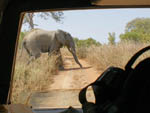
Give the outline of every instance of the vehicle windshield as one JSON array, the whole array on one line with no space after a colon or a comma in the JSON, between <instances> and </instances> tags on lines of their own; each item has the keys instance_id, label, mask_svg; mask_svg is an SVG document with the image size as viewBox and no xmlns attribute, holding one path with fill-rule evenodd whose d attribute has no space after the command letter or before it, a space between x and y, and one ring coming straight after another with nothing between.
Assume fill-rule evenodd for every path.
<instances>
[{"instance_id":1,"label":"vehicle windshield","mask_svg":"<svg viewBox=\"0 0 150 113\"><path fill-rule=\"evenodd\" d=\"M26 13L24 17L18 42L18 47L16 57L15 69L14 74L12 94L11 99L12 103L20 103L30 105L35 108L67 108L70 106L77 108L81 108L81 105L78 99L78 95L80 90L97 79L108 67L113 66L123 68L132 55L145 46L149 45L150 41L150 8L145 8L143 9L101 9L79 10L56 11L44 12L40 12ZM89 88L87 94L88 100L94 102L95 100L93 93L92 88ZM149 53L142 55L138 60L142 59L149 55Z\"/></svg>"}]
</instances>

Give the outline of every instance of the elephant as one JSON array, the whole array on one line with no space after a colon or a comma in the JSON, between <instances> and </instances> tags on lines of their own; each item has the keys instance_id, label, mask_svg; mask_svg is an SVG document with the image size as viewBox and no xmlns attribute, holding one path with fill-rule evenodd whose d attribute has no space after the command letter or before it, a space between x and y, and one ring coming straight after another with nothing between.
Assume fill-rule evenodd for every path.
<instances>
[{"instance_id":1,"label":"elephant","mask_svg":"<svg viewBox=\"0 0 150 113\"><path fill-rule=\"evenodd\" d=\"M74 41L70 33L64 31L59 29L54 31L50 31L41 29L33 29L27 33L23 39L22 44L22 49L25 48L30 58L28 62L28 64L34 59L36 59L40 57L41 53L45 53L47 52L49 56L54 53L60 54L61 56L60 49L64 46L66 46L69 51L73 56L76 63L82 68L82 66L79 61L76 54L75 45ZM22 51L21 49L21 53L22 55Z\"/></svg>"}]
</instances>

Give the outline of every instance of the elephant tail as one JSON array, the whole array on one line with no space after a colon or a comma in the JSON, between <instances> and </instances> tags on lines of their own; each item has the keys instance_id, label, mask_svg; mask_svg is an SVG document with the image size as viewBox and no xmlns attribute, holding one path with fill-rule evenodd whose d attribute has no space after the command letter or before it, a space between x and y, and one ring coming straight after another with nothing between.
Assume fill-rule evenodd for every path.
<instances>
[{"instance_id":1,"label":"elephant tail","mask_svg":"<svg viewBox=\"0 0 150 113\"><path fill-rule=\"evenodd\" d=\"M23 48L25 48L26 44L26 43L23 39L21 46L21 50L19 58L20 57L22 56Z\"/></svg>"}]
</instances>

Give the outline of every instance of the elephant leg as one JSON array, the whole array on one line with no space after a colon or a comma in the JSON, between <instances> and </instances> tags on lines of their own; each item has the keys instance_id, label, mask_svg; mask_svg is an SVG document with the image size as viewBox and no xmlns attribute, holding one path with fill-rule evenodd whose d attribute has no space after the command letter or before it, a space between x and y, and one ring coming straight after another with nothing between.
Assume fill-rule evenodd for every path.
<instances>
[{"instance_id":1,"label":"elephant leg","mask_svg":"<svg viewBox=\"0 0 150 113\"><path fill-rule=\"evenodd\" d=\"M71 48L71 49L68 47L67 46L68 49L72 54L76 62L80 67L81 69L82 67L82 66L79 61L76 55L76 53L75 49Z\"/></svg>"},{"instance_id":2,"label":"elephant leg","mask_svg":"<svg viewBox=\"0 0 150 113\"><path fill-rule=\"evenodd\" d=\"M60 50L61 49L56 49L58 50L54 50L48 53L48 56L51 57L51 55L56 55L57 59L56 60L56 64L60 70L63 70L64 69L63 64L62 56Z\"/></svg>"},{"instance_id":3,"label":"elephant leg","mask_svg":"<svg viewBox=\"0 0 150 113\"><path fill-rule=\"evenodd\" d=\"M36 58L34 56L30 56L29 61L28 59L27 65L28 65Z\"/></svg>"},{"instance_id":4,"label":"elephant leg","mask_svg":"<svg viewBox=\"0 0 150 113\"><path fill-rule=\"evenodd\" d=\"M59 69L62 70L64 69L62 57L60 50L60 49L56 51L56 55L58 55L57 62Z\"/></svg>"},{"instance_id":5,"label":"elephant leg","mask_svg":"<svg viewBox=\"0 0 150 113\"><path fill-rule=\"evenodd\" d=\"M28 65L35 60L40 57L41 54L40 53L35 55L30 56L30 58L27 64Z\"/></svg>"},{"instance_id":6,"label":"elephant leg","mask_svg":"<svg viewBox=\"0 0 150 113\"><path fill-rule=\"evenodd\" d=\"M52 52L48 52L48 56L50 56L57 53L56 52L54 49Z\"/></svg>"},{"instance_id":7,"label":"elephant leg","mask_svg":"<svg viewBox=\"0 0 150 113\"><path fill-rule=\"evenodd\" d=\"M30 58L32 56L30 52L26 46L25 45L25 49L26 51Z\"/></svg>"}]
</instances>

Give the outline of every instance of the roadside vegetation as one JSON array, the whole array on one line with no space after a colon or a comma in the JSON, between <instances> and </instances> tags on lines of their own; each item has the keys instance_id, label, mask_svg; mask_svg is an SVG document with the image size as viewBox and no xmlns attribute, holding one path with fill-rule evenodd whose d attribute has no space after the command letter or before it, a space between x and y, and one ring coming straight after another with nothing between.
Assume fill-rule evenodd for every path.
<instances>
[{"instance_id":1,"label":"roadside vegetation","mask_svg":"<svg viewBox=\"0 0 150 113\"><path fill-rule=\"evenodd\" d=\"M76 46L77 55L80 59L84 59L93 66L95 67L102 72L111 66L115 66L117 67L124 68L124 67L130 58L138 51L142 48L146 47L146 46L150 45L150 18L137 18L127 23L127 24L125 28L125 32L121 34L120 35L120 41L116 43L116 39L115 32L109 33L108 34L108 44L102 44L99 42L90 37L84 40L81 40L77 38L74 38L74 39ZM51 58L46 54L42 54L42 56L34 62L30 64L27 67L26 65L28 58L27 53L26 55L25 49L22 56L23 57L19 57L20 53L20 49L22 40L25 34L25 32L21 32L20 37L18 48L18 53L17 53L15 69L13 87L12 102L15 103L24 103L24 105L27 101L27 98L35 91L41 91L46 90L46 86L49 84L53 83L53 77L57 75L58 71L58 63L57 61L59 56L52 56ZM138 59L134 65L134 66L140 61L144 58L150 56L150 52L147 52L147 53L143 55L139 58ZM63 56L67 55L71 55L68 51L65 47L61 49L62 53Z\"/></svg>"},{"instance_id":2,"label":"roadside vegetation","mask_svg":"<svg viewBox=\"0 0 150 113\"><path fill-rule=\"evenodd\" d=\"M58 71L59 59L58 61L59 56L54 55L50 57L46 57L48 56L43 54L39 59L38 59L34 62L28 65L27 64L28 56L25 51L21 57L20 58L20 51L23 38L27 32L28 31L25 31L20 33L19 41L18 46L18 51L16 57L16 61L14 74L13 81L12 97L11 99L12 103L20 103L25 104L30 96L34 91L43 91L46 85L50 84L54 81L52 79L54 75L56 75ZM36 28L34 27L39 25L34 22L34 18L36 17L40 18L44 20L51 18L55 20L55 22L62 23L64 18L64 16L63 12L59 11L55 12L53 11L54 12L49 11L51 12L31 13L26 13L23 20L23 25L25 26L30 30Z\"/></svg>"},{"instance_id":3,"label":"roadside vegetation","mask_svg":"<svg viewBox=\"0 0 150 113\"><path fill-rule=\"evenodd\" d=\"M15 103L21 103L25 104L27 102L27 98L29 98L31 94L35 91L41 91L45 90L46 86L52 84L53 82L53 76L55 76L58 72L58 58L59 56L54 55L50 57L46 54L41 55L41 57L37 59L36 60L36 61L31 63L28 65L27 66L28 57L25 51L24 51L22 56L20 58L20 52L19 50L17 56L16 60L14 76L13 81L12 102Z\"/></svg>"},{"instance_id":4,"label":"roadside vegetation","mask_svg":"<svg viewBox=\"0 0 150 113\"><path fill-rule=\"evenodd\" d=\"M86 48L79 48L77 49L77 53L79 58L83 58L93 66L97 68L98 70L105 71L108 67L113 66L117 67L124 68L124 67L127 63L130 58L138 51L142 48L143 48L149 45L149 43L137 43L139 44L132 42L122 42L115 45L103 45L98 47L96 46L91 46L90 48L84 47ZM150 52L147 52L139 58L137 60L135 64L134 63L134 67L138 62L147 57L150 56Z\"/></svg>"},{"instance_id":5,"label":"roadside vegetation","mask_svg":"<svg viewBox=\"0 0 150 113\"><path fill-rule=\"evenodd\" d=\"M119 35L120 41L116 43L116 39L115 32L110 33L109 31L108 36L108 44L102 44L98 43L98 45L95 41L91 41L96 43L93 43L79 44L83 42L83 40L76 39L77 41L77 45L76 43L77 49L78 57L86 59L88 63L94 64L92 65L97 67L95 68L102 70L102 72L107 68L110 66L115 66L123 68L131 57L138 51L142 48L146 47L146 46L150 45L150 18L137 18L127 23L125 28L125 32ZM139 58L135 64L135 65L141 60L146 57L150 56L150 52L147 52L147 53L143 55ZM89 46L79 46L82 45L87 45L85 44L89 44ZM84 41L87 42L87 40Z\"/></svg>"}]
</instances>

